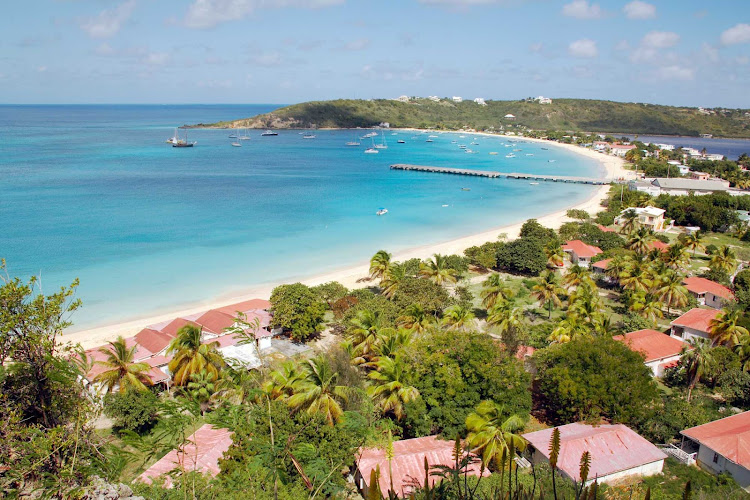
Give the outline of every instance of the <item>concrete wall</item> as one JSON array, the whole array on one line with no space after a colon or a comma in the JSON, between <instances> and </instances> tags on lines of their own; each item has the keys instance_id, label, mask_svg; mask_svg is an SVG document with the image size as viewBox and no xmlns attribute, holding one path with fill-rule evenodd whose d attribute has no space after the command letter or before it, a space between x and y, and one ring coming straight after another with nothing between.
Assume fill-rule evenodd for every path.
<instances>
[{"instance_id":1,"label":"concrete wall","mask_svg":"<svg viewBox=\"0 0 750 500\"><path fill-rule=\"evenodd\" d=\"M750 492L750 470L728 460L718 453L717 462L714 462L715 451L704 445L700 445L697 456L697 460L701 466L711 471L716 474L727 472L732 476L743 489Z\"/></svg>"},{"instance_id":2,"label":"concrete wall","mask_svg":"<svg viewBox=\"0 0 750 500\"><path fill-rule=\"evenodd\" d=\"M717 296L710 292L705 292L705 305L717 309L721 309L725 301L722 297Z\"/></svg>"},{"instance_id":3,"label":"concrete wall","mask_svg":"<svg viewBox=\"0 0 750 500\"><path fill-rule=\"evenodd\" d=\"M655 377L663 377L665 371L663 367L661 368L658 366L664 363L668 363L674 361L679 361L681 356L679 354L667 357L657 360L652 361L645 363L652 371L652 375Z\"/></svg>"},{"instance_id":4,"label":"concrete wall","mask_svg":"<svg viewBox=\"0 0 750 500\"><path fill-rule=\"evenodd\" d=\"M684 331L682 336L676 335L675 332L677 327L673 326L671 332L671 336L676 338L680 338L686 342L693 338L709 338L707 333L703 332L690 328L683 328Z\"/></svg>"}]
</instances>

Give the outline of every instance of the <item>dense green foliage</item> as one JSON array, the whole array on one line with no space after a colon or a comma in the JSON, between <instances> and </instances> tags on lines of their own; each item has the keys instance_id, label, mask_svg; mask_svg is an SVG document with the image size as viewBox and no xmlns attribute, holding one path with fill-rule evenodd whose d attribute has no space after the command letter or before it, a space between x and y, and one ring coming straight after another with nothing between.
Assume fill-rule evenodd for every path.
<instances>
[{"instance_id":1,"label":"dense green foliage","mask_svg":"<svg viewBox=\"0 0 750 500\"><path fill-rule=\"evenodd\" d=\"M514 273L532 275L537 275L546 268L547 258L544 252L544 248L543 244L540 240L533 238L519 238L519 239L509 242L500 246L497 252L497 268Z\"/></svg>"},{"instance_id":2,"label":"dense green foliage","mask_svg":"<svg viewBox=\"0 0 750 500\"><path fill-rule=\"evenodd\" d=\"M133 390L125 392L109 393L104 398L104 408L105 414L113 420L115 427L122 429L138 432L143 432L149 430L157 422L158 404L158 397L151 391L138 391Z\"/></svg>"},{"instance_id":3,"label":"dense green foliage","mask_svg":"<svg viewBox=\"0 0 750 500\"><path fill-rule=\"evenodd\" d=\"M300 283L288 285L282 285L274 289L270 299L272 306L271 311L273 315L274 326L279 327L290 332L291 337L300 340L304 340L319 332L325 311L325 307L318 294L308 287Z\"/></svg>"},{"instance_id":4,"label":"dense green foliage","mask_svg":"<svg viewBox=\"0 0 750 500\"><path fill-rule=\"evenodd\" d=\"M540 130L594 131L697 136L703 132L726 137L750 137L750 120L744 114L746 110L728 110L708 115L700 113L697 108L691 108L594 100L570 99L555 99L552 104L544 105L529 100L511 101L487 101L487 106L480 106L470 101L457 103L447 100L433 102L427 99L417 99L407 103L391 100L377 99L373 100L350 100L316 101L292 105L267 114L231 122L221 122L212 125L263 128L272 127L280 128L327 127L338 128L371 127L387 121L393 127L412 127L457 129L463 127L482 129L517 126ZM507 113L517 117L512 121L504 118Z\"/></svg>"}]
</instances>

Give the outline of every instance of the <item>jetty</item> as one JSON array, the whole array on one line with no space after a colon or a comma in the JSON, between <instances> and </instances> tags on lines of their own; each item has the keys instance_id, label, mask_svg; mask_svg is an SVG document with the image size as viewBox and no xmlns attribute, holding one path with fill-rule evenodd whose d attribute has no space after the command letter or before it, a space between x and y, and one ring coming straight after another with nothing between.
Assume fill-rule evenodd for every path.
<instances>
[{"instance_id":1,"label":"jetty","mask_svg":"<svg viewBox=\"0 0 750 500\"><path fill-rule=\"evenodd\" d=\"M517 173L513 172L509 173L496 171L464 169L456 168L403 164L394 164L389 167L393 170L413 171L435 173L493 178L502 178L526 180L552 182L573 183L595 185L607 185L611 182L605 179L554 175L548 175L524 173Z\"/></svg>"}]
</instances>

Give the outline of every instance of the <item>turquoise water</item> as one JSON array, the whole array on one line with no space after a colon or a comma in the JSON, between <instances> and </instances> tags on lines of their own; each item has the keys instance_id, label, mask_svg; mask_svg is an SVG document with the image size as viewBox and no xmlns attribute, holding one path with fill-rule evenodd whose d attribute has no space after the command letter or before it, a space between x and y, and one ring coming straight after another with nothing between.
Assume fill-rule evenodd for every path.
<instances>
[{"instance_id":1,"label":"turquoise water","mask_svg":"<svg viewBox=\"0 0 750 500\"><path fill-rule=\"evenodd\" d=\"M175 125L248 116L274 109L269 106L0 106L0 257L7 258L10 275L27 276L40 273L46 292L80 277L79 295L85 306L74 315L75 330L146 316L242 292L258 284L288 280L360 263L382 247L392 252L456 238L547 213L586 199L595 187L545 182L535 186L516 180L474 178L389 170L393 162L550 174L604 176L597 162L551 146L521 142L515 158L504 158L513 148L505 146L507 139L477 137L478 145L471 146L472 135L442 134L427 144L425 134L386 131L389 148L376 155L363 154L368 140L360 147L346 147L354 131L318 131L316 139L306 140L296 131L281 131L278 137L260 137L260 131L249 131L242 148L231 147L227 130L190 130L188 139L199 141L195 148L177 149L165 144ZM464 154L452 140L477 150L480 154ZM388 207L389 214L380 218L374 214L379 207Z\"/></svg>"}]
</instances>

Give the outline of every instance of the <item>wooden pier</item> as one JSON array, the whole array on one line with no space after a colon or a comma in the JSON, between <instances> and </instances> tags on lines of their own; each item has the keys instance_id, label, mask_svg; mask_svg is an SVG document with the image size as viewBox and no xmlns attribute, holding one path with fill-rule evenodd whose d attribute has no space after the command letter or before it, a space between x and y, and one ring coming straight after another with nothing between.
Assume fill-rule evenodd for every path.
<instances>
[{"instance_id":1,"label":"wooden pier","mask_svg":"<svg viewBox=\"0 0 750 500\"><path fill-rule=\"evenodd\" d=\"M503 178L535 181L556 182L596 185L607 185L611 183L605 179L551 175L534 174L524 173L509 173L494 171L465 169L405 164L394 164L389 167L393 170L399 170L449 174L493 178Z\"/></svg>"}]
</instances>

